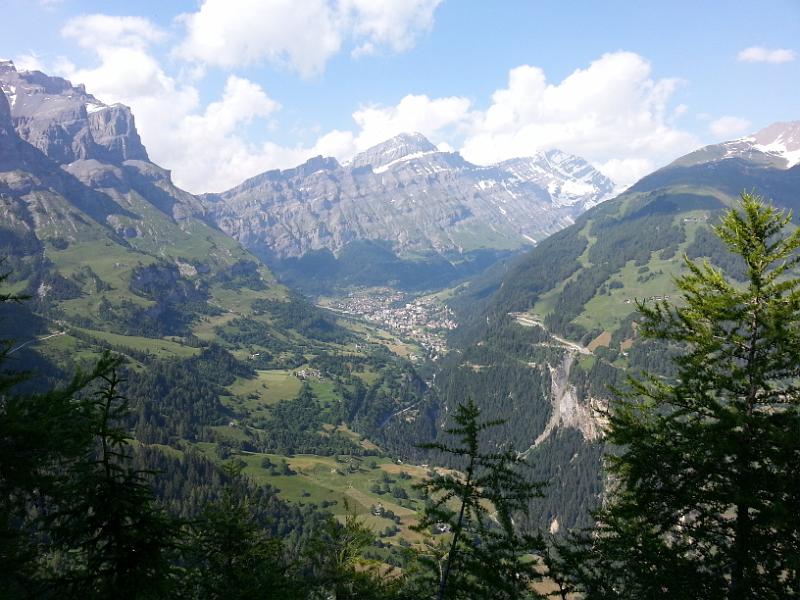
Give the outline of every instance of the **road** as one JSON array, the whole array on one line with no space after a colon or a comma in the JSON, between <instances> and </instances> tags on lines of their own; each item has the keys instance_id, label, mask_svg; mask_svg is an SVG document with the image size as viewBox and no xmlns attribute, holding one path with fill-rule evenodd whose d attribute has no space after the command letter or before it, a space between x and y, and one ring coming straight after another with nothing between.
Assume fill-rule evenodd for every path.
<instances>
[{"instance_id":1,"label":"road","mask_svg":"<svg viewBox=\"0 0 800 600\"><path fill-rule=\"evenodd\" d=\"M509 313L518 323L524 326L538 326L544 329L553 339L557 341L563 346L573 350L583 355L591 355L593 352L584 346L563 338L550 332L541 321L535 319L523 313Z\"/></svg>"},{"instance_id":2,"label":"road","mask_svg":"<svg viewBox=\"0 0 800 600\"><path fill-rule=\"evenodd\" d=\"M47 340L48 339L66 334L66 331L61 331L45 336L31 339L9 351L8 356L23 348L35 342Z\"/></svg>"}]
</instances>

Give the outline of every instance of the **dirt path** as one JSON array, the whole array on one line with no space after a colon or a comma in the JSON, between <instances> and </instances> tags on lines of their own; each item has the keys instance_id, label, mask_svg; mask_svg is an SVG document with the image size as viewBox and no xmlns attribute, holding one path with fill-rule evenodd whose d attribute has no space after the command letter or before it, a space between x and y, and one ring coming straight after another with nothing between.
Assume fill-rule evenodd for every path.
<instances>
[{"instance_id":1,"label":"dirt path","mask_svg":"<svg viewBox=\"0 0 800 600\"><path fill-rule=\"evenodd\" d=\"M43 341L48 339L66 334L66 331L61 331L52 334L36 338L31 339L9 351L8 356L23 348L33 343Z\"/></svg>"},{"instance_id":2,"label":"dirt path","mask_svg":"<svg viewBox=\"0 0 800 600\"><path fill-rule=\"evenodd\" d=\"M591 355L593 352L586 347L556 335L549 331L542 322L525 314L515 313L509 313L518 323L524 326L538 326L544 329L555 340L565 347L573 350L583 355Z\"/></svg>"}]
</instances>

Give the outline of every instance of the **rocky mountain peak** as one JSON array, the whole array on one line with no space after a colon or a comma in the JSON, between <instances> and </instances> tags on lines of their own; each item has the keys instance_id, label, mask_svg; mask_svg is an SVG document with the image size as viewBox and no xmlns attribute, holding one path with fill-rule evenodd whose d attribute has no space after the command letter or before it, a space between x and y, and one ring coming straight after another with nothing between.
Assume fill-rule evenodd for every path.
<instances>
[{"instance_id":1,"label":"rocky mountain peak","mask_svg":"<svg viewBox=\"0 0 800 600\"><path fill-rule=\"evenodd\" d=\"M419 133L402 133L368 149L356 155L350 163L351 167L356 168L369 166L374 169L387 166L397 161L436 152L437 148L426 137Z\"/></svg>"},{"instance_id":2,"label":"rocky mountain peak","mask_svg":"<svg viewBox=\"0 0 800 600\"><path fill-rule=\"evenodd\" d=\"M105 162L120 163L126 160L148 160L148 156L136 129L133 116L129 108L120 104L108 106L87 93L83 85L74 85L66 79L50 76L38 71L17 71L11 61L0 62L0 88L8 99L14 126L19 136L57 162L65 164L81 159L97 159Z\"/></svg>"},{"instance_id":3,"label":"rocky mountain peak","mask_svg":"<svg viewBox=\"0 0 800 600\"><path fill-rule=\"evenodd\" d=\"M12 71L16 72L16 68L12 60L4 59L0 59L0 74L5 72Z\"/></svg>"},{"instance_id":4,"label":"rocky mountain peak","mask_svg":"<svg viewBox=\"0 0 800 600\"><path fill-rule=\"evenodd\" d=\"M537 152L531 157L508 159L497 166L519 182L533 182L548 192L554 206L576 206L587 209L614 195L616 184L582 158L556 149Z\"/></svg>"},{"instance_id":5,"label":"rocky mountain peak","mask_svg":"<svg viewBox=\"0 0 800 600\"><path fill-rule=\"evenodd\" d=\"M766 153L779 156L787 161L787 169L800 163L800 120L791 122L776 122L750 136L744 140L752 143L756 149Z\"/></svg>"},{"instance_id":6,"label":"rocky mountain peak","mask_svg":"<svg viewBox=\"0 0 800 600\"><path fill-rule=\"evenodd\" d=\"M352 241L376 241L387 244L396 254L442 255L513 249L531 244L573 222L575 215L613 195L615 185L583 159L557 150L486 166L471 164L456 153L440 151L420 133L398 135L356 156L349 164L339 165L335 159L316 157L293 169L265 172L224 193L206 196L213 202L212 211L220 228L263 256L278 260L302 256L308 252L326 250L338 255Z\"/></svg>"}]
</instances>

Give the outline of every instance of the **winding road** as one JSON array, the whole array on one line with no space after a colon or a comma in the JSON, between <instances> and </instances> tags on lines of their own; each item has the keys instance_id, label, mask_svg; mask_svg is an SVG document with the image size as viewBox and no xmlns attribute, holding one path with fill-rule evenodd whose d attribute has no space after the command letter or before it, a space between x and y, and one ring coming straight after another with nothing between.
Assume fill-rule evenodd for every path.
<instances>
[{"instance_id":1,"label":"winding road","mask_svg":"<svg viewBox=\"0 0 800 600\"><path fill-rule=\"evenodd\" d=\"M30 344L66 334L66 331L61 331L55 333L40 337L31 339L16 347L12 349L8 352L8 356L23 348Z\"/></svg>"}]
</instances>

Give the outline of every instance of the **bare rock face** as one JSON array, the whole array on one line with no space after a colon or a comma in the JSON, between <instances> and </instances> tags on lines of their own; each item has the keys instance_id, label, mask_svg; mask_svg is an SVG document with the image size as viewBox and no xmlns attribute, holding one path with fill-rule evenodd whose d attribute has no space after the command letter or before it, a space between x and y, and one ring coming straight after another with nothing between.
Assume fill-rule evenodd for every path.
<instances>
[{"instance_id":1,"label":"bare rock face","mask_svg":"<svg viewBox=\"0 0 800 600\"><path fill-rule=\"evenodd\" d=\"M354 168L369 166L376 169L389 165L398 160L412 156L420 156L438 151L436 147L420 133L404 133L375 146L364 152L356 155L349 164Z\"/></svg>"},{"instance_id":2,"label":"bare rock face","mask_svg":"<svg viewBox=\"0 0 800 600\"><path fill-rule=\"evenodd\" d=\"M294 169L263 173L224 193L206 196L212 201L211 209L219 227L259 254L281 258L301 256L309 251L326 249L336 253L353 240L389 240L397 254L467 252L478 249L512 249L532 244L572 222L575 215L614 194L614 184L582 159L555 150L486 167L468 163L458 153L442 152L420 134L402 134L355 156L351 162L342 165L330 158L317 157Z\"/></svg>"},{"instance_id":3,"label":"bare rock face","mask_svg":"<svg viewBox=\"0 0 800 600\"><path fill-rule=\"evenodd\" d=\"M89 129L95 143L105 150L107 162L122 162L128 160L135 160L148 161L148 156L136 129L133 116L129 108L120 104L116 104L92 112L88 115Z\"/></svg>"},{"instance_id":4,"label":"bare rock face","mask_svg":"<svg viewBox=\"0 0 800 600\"><path fill-rule=\"evenodd\" d=\"M82 85L74 86L67 80L37 72L18 72L11 61L0 61L0 163L0 183L21 196L36 188L51 188L61 193L93 218L117 229L129 230L129 225L119 225L120 215L133 206L132 214L155 207L182 229L195 218L207 220L208 211L203 200L174 186L169 171L151 163L139 136L130 109L120 104L108 105L87 93ZM39 214L47 214L48 206L42 205ZM14 170L24 171L28 176L21 178Z\"/></svg>"},{"instance_id":5,"label":"bare rock face","mask_svg":"<svg viewBox=\"0 0 800 600\"><path fill-rule=\"evenodd\" d=\"M0 86L8 99L14 126L20 137L58 163L67 163L82 159L93 159L117 163L130 159L148 160L146 151L137 132L130 109L120 104L106 105L87 93L82 85L74 86L67 80L49 76L37 71L18 71L9 60L0 64Z\"/></svg>"},{"instance_id":6,"label":"bare rock face","mask_svg":"<svg viewBox=\"0 0 800 600\"><path fill-rule=\"evenodd\" d=\"M14 147L16 143L14 130L9 103L4 93L0 93L0 159L4 158L9 159L12 155Z\"/></svg>"}]
</instances>

